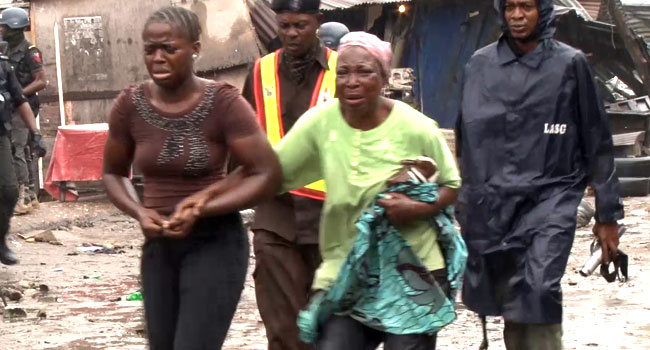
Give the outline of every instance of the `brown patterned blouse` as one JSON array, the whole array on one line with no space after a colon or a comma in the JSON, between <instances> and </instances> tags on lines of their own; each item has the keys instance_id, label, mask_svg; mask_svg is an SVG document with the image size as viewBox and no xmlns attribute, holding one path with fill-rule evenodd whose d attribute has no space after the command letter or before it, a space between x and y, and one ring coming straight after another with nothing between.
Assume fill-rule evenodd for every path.
<instances>
[{"instance_id":1,"label":"brown patterned blouse","mask_svg":"<svg viewBox=\"0 0 650 350\"><path fill-rule=\"evenodd\" d=\"M184 112L172 114L159 110L150 103L150 92L147 83L126 89L117 97L109 117L110 135L124 144L133 152L133 164L136 171L142 173L144 178L144 206L153 209L164 215L170 215L181 200L213 183L225 175L229 141L259 132L259 127L252 109L236 88L224 83L209 82L206 86L201 101Z\"/></svg>"}]
</instances>

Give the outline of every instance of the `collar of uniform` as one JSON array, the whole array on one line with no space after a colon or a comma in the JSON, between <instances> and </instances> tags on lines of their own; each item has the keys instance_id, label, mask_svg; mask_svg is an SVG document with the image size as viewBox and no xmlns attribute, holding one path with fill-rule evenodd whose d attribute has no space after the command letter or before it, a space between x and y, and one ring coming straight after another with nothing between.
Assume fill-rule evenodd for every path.
<instances>
[{"instance_id":1,"label":"collar of uniform","mask_svg":"<svg viewBox=\"0 0 650 350\"><path fill-rule=\"evenodd\" d=\"M314 56L314 60L321 65L323 69L328 70L329 70L328 62L327 51L323 45L319 43L319 45L316 49L317 51ZM282 55L278 55L278 62L282 64Z\"/></svg>"},{"instance_id":2,"label":"collar of uniform","mask_svg":"<svg viewBox=\"0 0 650 350\"><path fill-rule=\"evenodd\" d=\"M29 49L29 45L31 45L26 41L24 41L12 48L9 48L9 54L12 55L19 52L25 52Z\"/></svg>"},{"instance_id":3,"label":"collar of uniform","mask_svg":"<svg viewBox=\"0 0 650 350\"><path fill-rule=\"evenodd\" d=\"M329 70L328 62L327 51L323 45L319 43L319 45L317 49L318 51L316 54L315 58L317 62L321 65L323 69L328 70Z\"/></svg>"},{"instance_id":4,"label":"collar of uniform","mask_svg":"<svg viewBox=\"0 0 650 350\"><path fill-rule=\"evenodd\" d=\"M531 68L535 69L539 67L544 57L543 53L543 49L544 43L540 41L540 42L534 50L518 58L506 41L507 39L503 34L498 42L497 47L498 60L501 65L505 65L517 61Z\"/></svg>"}]
</instances>

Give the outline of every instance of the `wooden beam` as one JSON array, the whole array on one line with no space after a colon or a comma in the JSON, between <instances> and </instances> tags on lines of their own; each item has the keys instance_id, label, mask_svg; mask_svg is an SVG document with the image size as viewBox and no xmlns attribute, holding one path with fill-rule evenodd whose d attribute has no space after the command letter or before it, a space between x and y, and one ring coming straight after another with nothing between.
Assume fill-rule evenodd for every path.
<instances>
[{"instance_id":1,"label":"wooden beam","mask_svg":"<svg viewBox=\"0 0 650 350\"><path fill-rule=\"evenodd\" d=\"M78 91L64 92L63 96L65 101L74 101L97 100L114 99L121 91L105 90L107 91ZM42 103L50 103L58 101L58 95L39 95L39 98Z\"/></svg>"}]
</instances>

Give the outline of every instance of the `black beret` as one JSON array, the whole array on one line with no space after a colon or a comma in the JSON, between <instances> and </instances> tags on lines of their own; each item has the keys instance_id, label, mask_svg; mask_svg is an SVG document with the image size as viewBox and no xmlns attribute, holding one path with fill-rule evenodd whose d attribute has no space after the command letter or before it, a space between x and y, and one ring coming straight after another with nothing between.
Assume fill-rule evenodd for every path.
<instances>
[{"instance_id":1,"label":"black beret","mask_svg":"<svg viewBox=\"0 0 650 350\"><path fill-rule=\"evenodd\" d=\"M272 0L271 9L277 13L283 12L306 13L318 13L320 10L320 0Z\"/></svg>"}]
</instances>

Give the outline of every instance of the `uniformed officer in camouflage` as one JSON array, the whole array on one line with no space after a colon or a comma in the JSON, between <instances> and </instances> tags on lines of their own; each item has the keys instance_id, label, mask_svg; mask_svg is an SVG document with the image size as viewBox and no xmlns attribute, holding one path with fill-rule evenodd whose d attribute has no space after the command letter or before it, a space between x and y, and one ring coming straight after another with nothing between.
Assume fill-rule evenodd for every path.
<instances>
[{"instance_id":1,"label":"uniformed officer in camouflage","mask_svg":"<svg viewBox=\"0 0 650 350\"><path fill-rule=\"evenodd\" d=\"M9 46L7 54L9 58L9 63L13 69L33 112L34 116L38 116L39 104L37 92L43 90L47 84L43 64L41 52L25 38L25 31L29 26L29 16L26 10L13 7L0 12L0 33ZM34 207L38 206L36 191L34 170L32 164L32 154L28 146L28 130L17 112L13 114L12 121L11 141L12 139L14 165L19 186L19 199L15 209L15 214L26 214Z\"/></svg>"},{"instance_id":2,"label":"uniformed officer in camouflage","mask_svg":"<svg viewBox=\"0 0 650 350\"><path fill-rule=\"evenodd\" d=\"M12 113L17 113L23 121L28 133L30 147L37 156L42 157L46 154L42 142L42 138L37 128L35 118L21 87L12 68L8 62L8 57L3 54L0 57L0 264L11 265L18 263L17 257L5 241L9 231L9 226L19 194L18 189L18 184L13 166L12 146L8 135L12 129ZM0 48L8 46L5 42L0 42Z\"/></svg>"}]
</instances>

